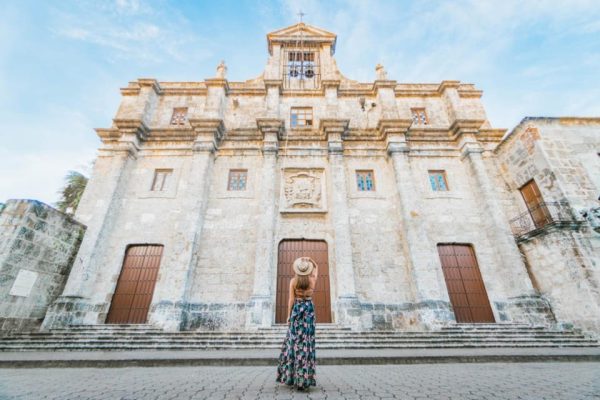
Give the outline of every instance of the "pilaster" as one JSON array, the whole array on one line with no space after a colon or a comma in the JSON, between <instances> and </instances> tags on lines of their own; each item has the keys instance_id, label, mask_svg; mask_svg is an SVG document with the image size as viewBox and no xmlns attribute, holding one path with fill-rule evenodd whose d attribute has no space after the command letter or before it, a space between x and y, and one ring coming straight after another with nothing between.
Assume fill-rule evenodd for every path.
<instances>
[{"instance_id":1,"label":"pilaster","mask_svg":"<svg viewBox=\"0 0 600 400\"><path fill-rule=\"evenodd\" d=\"M149 322L162 327L166 330L174 331L182 329L189 317L187 312L196 269L203 268L198 263L202 240L202 236L209 193L209 188L216 151L224 133L224 126L222 120L216 119L190 119L189 122L196 136L193 146L190 180L188 187L186 213L182 216L180 240L176 241L172 250L181 261L178 265L174 265L167 271L170 289L169 296L164 296L158 304L152 304L149 315Z\"/></svg>"},{"instance_id":2,"label":"pilaster","mask_svg":"<svg viewBox=\"0 0 600 400\"><path fill-rule=\"evenodd\" d=\"M420 322L426 327L432 326L441 320L453 320L449 310L449 300L442 275L440 262L436 253L436 244L432 242L426 231L423 213L420 207L418 196L418 191L414 185L414 178L412 174L409 154L410 148L406 136L412 121L407 119L398 119L394 120L381 120L377 126L386 143L387 154L391 157L394 169L402 216L402 227L413 285L413 294Z\"/></svg>"},{"instance_id":3,"label":"pilaster","mask_svg":"<svg viewBox=\"0 0 600 400\"><path fill-rule=\"evenodd\" d=\"M98 323L97 316L103 304L95 304L93 297L95 280L101 265L102 254L106 251L106 239L118 224L119 205L124 197L131 170L135 164L138 150L148 134L148 129L141 119L115 119L113 128L96 130L103 143L94 165L93 177L86 188L75 215L76 219L88 226L63 292L48 310L42 328L49 328L80 323Z\"/></svg>"},{"instance_id":4,"label":"pilaster","mask_svg":"<svg viewBox=\"0 0 600 400\"><path fill-rule=\"evenodd\" d=\"M494 249L498 267L506 271L502 274L507 280L505 287L507 294L512 297L521 296L530 296L535 294L533 287L520 253L509 226L508 220L499 201L500 195L490 175L483 157L484 149L476 138L478 130L476 126L481 125L481 121L472 121L467 120L454 122L453 128L459 138L459 144L463 159L467 160L477 184L478 191L483 201L481 202L484 214L482 219L487 226L485 230L488 234L488 238Z\"/></svg>"},{"instance_id":5,"label":"pilaster","mask_svg":"<svg viewBox=\"0 0 600 400\"><path fill-rule=\"evenodd\" d=\"M274 290L271 286L272 282L271 278L275 272L275 255L274 236L276 217L276 196L277 174L278 138L281 134L284 124L283 120L275 119L257 119L257 126L263 136L263 160L259 196L259 204L262 212L257 227L257 237L253 291L250 301L246 324L248 326L270 326L273 322L274 298Z\"/></svg>"},{"instance_id":6,"label":"pilaster","mask_svg":"<svg viewBox=\"0 0 600 400\"><path fill-rule=\"evenodd\" d=\"M353 265L349 215L347 203L347 193L345 167L343 155L343 137L348 128L349 120L326 119L321 121L321 129L328 141L329 169L330 167L332 193L331 220L332 220L335 240L334 251L336 281L337 285L337 299L335 303L336 313L336 322L341 325L352 326L357 326L360 318L360 304L356 295L355 286L355 279Z\"/></svg>"}]
</instances>

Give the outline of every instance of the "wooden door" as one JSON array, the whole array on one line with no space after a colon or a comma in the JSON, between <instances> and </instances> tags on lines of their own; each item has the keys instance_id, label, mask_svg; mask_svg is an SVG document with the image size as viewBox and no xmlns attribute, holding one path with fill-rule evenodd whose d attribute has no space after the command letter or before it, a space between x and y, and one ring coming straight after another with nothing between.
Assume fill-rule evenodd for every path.
<instances>
[{"instance_id":1,"label":"wooden door","mask_svg":"<svg viewBox=\"0 0 600 400\"><path fill-rule=\"evenodd\" d=\"M158 272L163 249L163 245L134 245L127 248L122 268L112 300L106 323L137 324L146 322Z\"/></svg>"},{"instance_id":2,"label":"wooden door","mask_svg":"<svg viewBox=\"0 0 600 400\"><path fill-rule=\"evenodd\" d=\"M317 284L312 297L315 307L316 323L331 323L330 285L329 281L328 264L328 251L326 241L304 240L285 240L279 243L278 256L277 289L276 298L276 323L287 323L289 316L287 313L289 294L289 282L294 276L292 265L296 258L305 256L310 257L319 265Z\"/></svg>"},{"instance_id":3,"label":"wooden door","mask_svg":"<svg viewBox=\"0 0 600 400\"><path fill-rule=\"evenodd\" d=\"M495 322L486 291L473 249L470 245L456 244L438 244L438 250L447 287L451 303L458 323L478 323Z\"/></svg>"},{"instance_id":4,"label":"wooden door","mask_svg":"<svg viewBox=\"0 0 600 400\"><path fill-rule=\"evenodd\" d=\"M540 191L534 180L531 180L519 189L527 207L533 222L536 228L539 228L544 226L552 221L549 211L544 202Z\"/></svg>"}]
</instances>

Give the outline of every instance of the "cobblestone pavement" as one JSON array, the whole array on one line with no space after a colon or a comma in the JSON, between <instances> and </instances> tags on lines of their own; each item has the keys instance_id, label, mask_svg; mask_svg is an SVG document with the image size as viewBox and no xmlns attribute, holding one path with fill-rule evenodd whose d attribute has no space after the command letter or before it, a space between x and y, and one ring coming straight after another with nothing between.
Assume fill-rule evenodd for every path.
<instances>
[{"instance_id":1,"label":"cobblestone pavement","mask_svg":"<svg viewBox=\"0 0 600 400\"><path fill-rule=\"evenodd\" d=\"M7 399L253 399L501 399L600 399L600 363L587 362L557 363L520 363L385 365L356 365L322 366L317 368L317 386L306 393L296 391L275 382L275 367L183 367L48 369L0 369L0 399Z\"/></svg>"}]
</instances>

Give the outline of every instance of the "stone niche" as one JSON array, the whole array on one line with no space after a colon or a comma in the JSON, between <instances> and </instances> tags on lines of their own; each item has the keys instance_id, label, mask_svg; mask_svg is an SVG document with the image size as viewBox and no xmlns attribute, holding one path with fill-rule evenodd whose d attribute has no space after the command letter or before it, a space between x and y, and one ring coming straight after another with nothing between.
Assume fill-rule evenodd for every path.
<instances>
[{"instance_id":1,"label":"stone niche","mask_svg":"<svg viewBox=\"0 0 600 400\"><path fill-rule=\"evenodd\" d=\"M327 212L325 177L324 168L285 168L282 172L283 179L281 181L282 186L281 191L280 209L281 213L323 213Z\"/></svg>"}]
</instances>

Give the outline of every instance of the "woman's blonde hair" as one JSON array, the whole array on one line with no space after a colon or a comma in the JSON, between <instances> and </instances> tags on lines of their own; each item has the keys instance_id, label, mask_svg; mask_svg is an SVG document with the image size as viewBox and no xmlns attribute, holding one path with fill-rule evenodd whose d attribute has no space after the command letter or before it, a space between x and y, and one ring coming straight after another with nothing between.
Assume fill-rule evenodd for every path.
<instances>
[{"instance_id":1,"label":"woman's blonde hair","mask_svg":"<svg viewBox=\"0 0 600 400\"><path fill-rule=\"evenodd\" d=\"M309 275L300 275L296 274L295 277L295 289L304 290L308 289L310 285ZM317 267L317 265L312 258L308 258L313 265L313 269Z\"/></svg>"}]
</instances>

